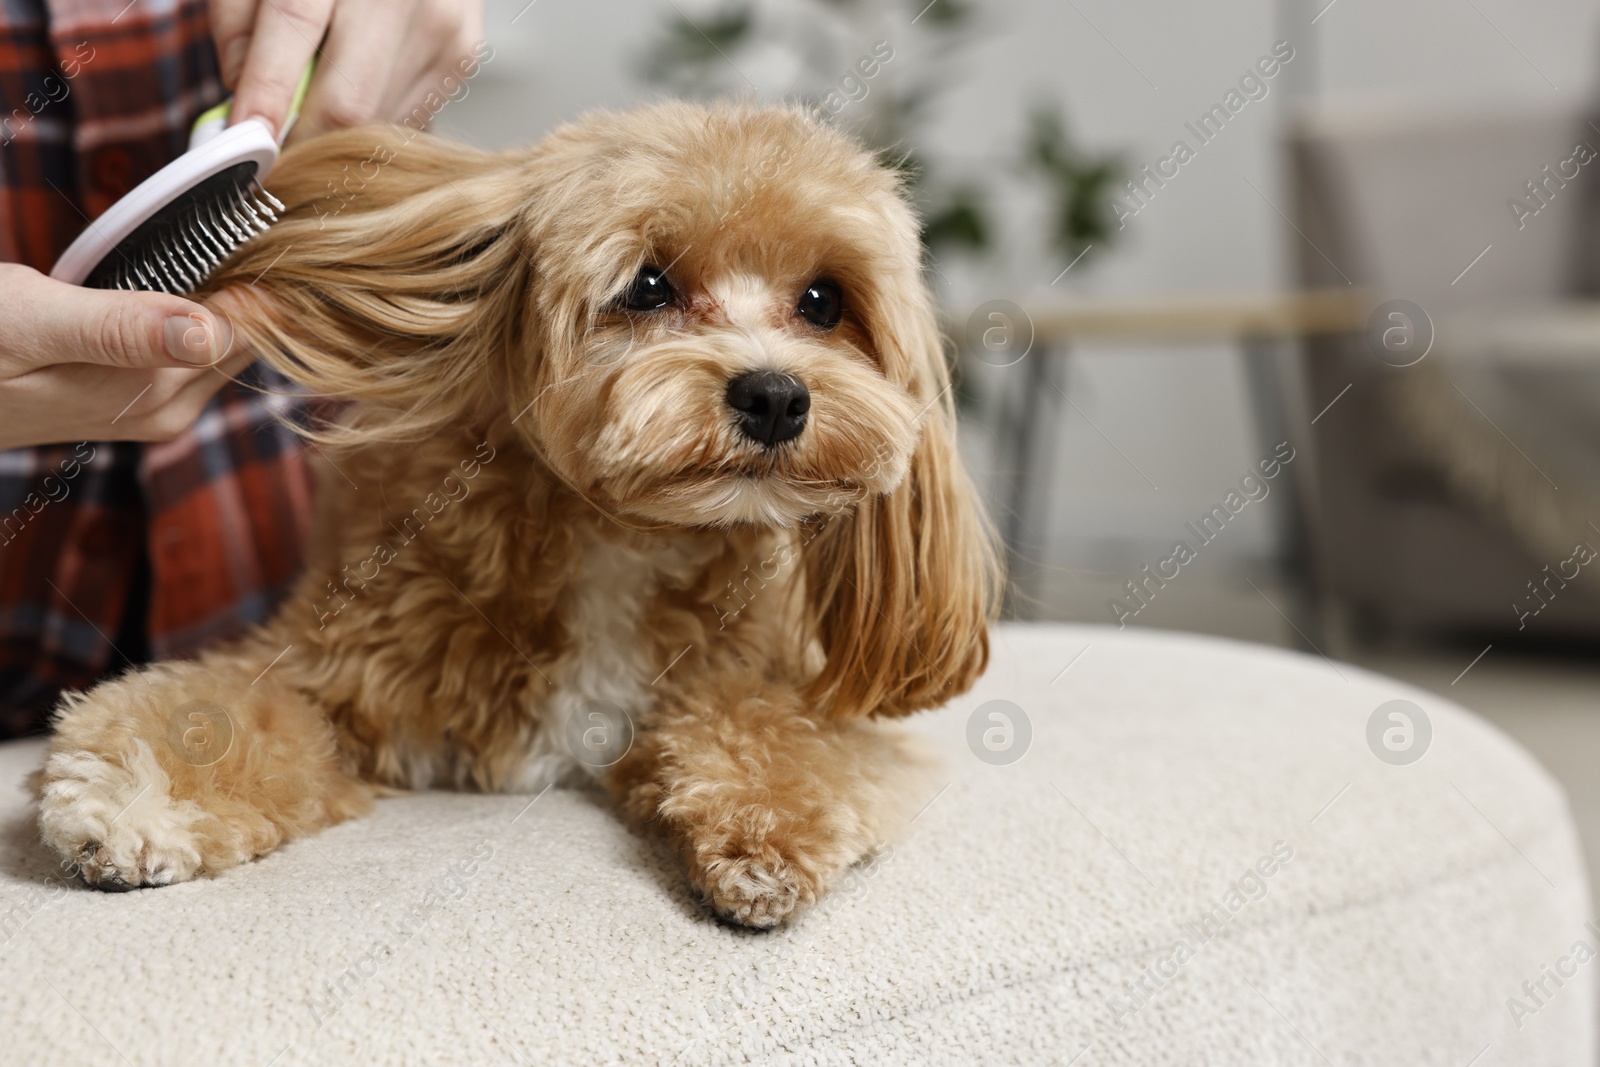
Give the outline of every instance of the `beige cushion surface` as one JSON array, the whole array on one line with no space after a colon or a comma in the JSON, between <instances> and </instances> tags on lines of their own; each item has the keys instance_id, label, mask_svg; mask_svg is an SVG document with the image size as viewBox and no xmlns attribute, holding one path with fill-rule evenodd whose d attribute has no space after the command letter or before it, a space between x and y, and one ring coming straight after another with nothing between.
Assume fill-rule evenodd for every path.
<instances>
[{"instance_id":1,"label":"beige cushion surface","mask_svg":"<svg viewBox=\"0 0 1600 1067\"><path fill-rule=\"evenodd\" d=\"M846 1063L1247 1064L1573 1065L1594 1063L1594 962L1532 1001L1523 990L1590 935L1585 873L1563 796L1545 772L1503 735L1454 704L1382 677L1316 657L1187 635L1060 625L998 628L992 667L975 691L909 725L944 753L945 771L908 833L787 930L759 934L718 925L693 902L667 850L622 826L601 793L557 788L540 797L420 794L381 801L374 816L334 828L211 880L112 896L67 885L36 842L21 781L40 759L40 741L0 747L0 1064ZM1408 766L1381 762L1366 741L1373 710L1395 698L1416 702L1433 725L1427 754ZM1020 707L1033 734L1019 760L999 766L980 760L968 742L970 717L994 699ZM1005 741L992 704L979 713L977 750ZM1010 751L1023 751L1014 711Z\"/></svg>"}]
</instances>

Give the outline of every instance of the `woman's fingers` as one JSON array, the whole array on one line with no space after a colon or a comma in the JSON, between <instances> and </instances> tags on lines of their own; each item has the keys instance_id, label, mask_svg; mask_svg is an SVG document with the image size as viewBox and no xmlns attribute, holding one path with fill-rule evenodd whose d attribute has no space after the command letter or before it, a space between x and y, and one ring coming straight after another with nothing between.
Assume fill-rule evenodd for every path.
<instances>
[{"instance_id":1,"label":"woman's fingers","mask_svg":"<svg viewBox=\"0 0 1600 1067\"><path fill-rule=\"evenodd\" d=\"M232 380L255 359L252 353L235 353L216 366L208 368L181 384L164 404L140 421L138 431L147 435L131 439L146 440L169 440L184 432L194 425L213 396L225 385Z\"/></svg>"},{"instance_id":2,"label":"woman's fingers","mask_svg":"<svg viewBox=\"0 0 1600 1067\"><path fill-rule=\"evenodd\" d=\"M319 67L291 136L297 141L331 130L393 117L384 106L391 81L407 46L415 4L399 0L343 0L335 8L322 49Z\"/></svg>"},{"instance_id":3,"label":"woman's fingers","mask_svg":"<svg viewBox=\"0 0 1600 1067\"><path fill-rule=\"evenodd\" d=\"M292 135L298 141L334 129L375 121L402 121L432 92L443 98L458 95L462 61L470 64L484 27L482 0L211 0L210 11L224 82L235 87L232 121L259 117L281 135L304 68L314 54L322 57Z\"/></svg>"},{"instance_id":4,"label":"woman's fingers","mask_svg":"<svg viewBox=\"0 0 1600 1067\"><path fill-rule=\"evenodd\" d=\"M225 86L231 90L236 88L250 44L259 0L209 0L208 15L219 64L221 77Z\"/></svg>"},{"instance_id":5,"label":"woman's fingers","mask_svg":"<svg viewBox=\"0 0 1600 1067\"><path fill-rule=\"evenodd\" d=\"M333 0L262 0L256 10L254 25L235 94L232 116L234 122L253 117L265 120L275 133L281 134L303 71L318 48L332 16ZM340 76L326 64L319 67L316 80Z\"/></svg>"},{"instance_id":6,"label":"woman's fingers","mask_svg":"<svg viewBox=\"0 0 1600 1067\"><path fill-rule=\"evenodd\" d=\"M435 53L427 67L404 86L394 85L391 109L397 120L421 130L447 107L465 98L471 91L471 82L476 76L485 56L492 56L488 45L481 38L462 44L456 44Z\"/></svg>"},{"instance_id":7,"label":"woman's fingers","mask_svg":"<svg viewBox=\"0 0 1600 1067\"><path fill-rule=\"evenodd\" d=\"M420 128L447 98L459 99L482 53L483 10L480 0L408 0L386 3L381 0L340 0L322 53L325 63L345 76L320 71L290 139L296 141L336 128L374 121L406 122ZM432 98L435 106L424 106Z\"/></svg>"},{"instance_id":8,"label":"woman's fingers","mask_svg":"<svg viewBox=\"0 0 1600 1067\"><path fill-rule=\"evenodd\" d=\"M199 329L188 314L166 315L158 307L156 317L141 327L145 303L171 301L189 303L163 294L131 294L79 289L40 278L32 285L21 267L0 264L0 282L18 283L6 291L13 297L13 329L0 335L0 449L78 440L158 440L171 438L191 426L210 397L254 358L248 351L222 352L209 366L189 368L165 352L163 321L179 322L181 335ZM113 310L108 316L94 309L100 301ZM224 315L204 311L215 322L226 322Z\"/></svg>"},{"instance_id":9,"label":"woman's fingers","mask_svg":"<svg viewBox=\"0 0 1600 1067\"><path fill-rule=\"evenodd\" d=\"M192 427L213 395L253 361L251 353L235 353L216 366L195 370L135 372L88 366L62 366L49 369L25 381L5 384L25 386L36 408L52 411L54 418L33 443L79 439L141 441L168 441Z\"/></svg>"},{"instance_id":10,"label":"woman's fingers","mask_svg":"<svg viewBox=\"0 0 1600 1067\"><path fill-rule=\"evenodd\" d=\"M82 363L125 369L212 365L225 357L233 339L227 319L186 298L166 294L90 289L63 283L18 265L0 263L0 289L7 293L9 329L0 334L0 378L13 377L55 364Z\"/></svg>"}]
</instances>

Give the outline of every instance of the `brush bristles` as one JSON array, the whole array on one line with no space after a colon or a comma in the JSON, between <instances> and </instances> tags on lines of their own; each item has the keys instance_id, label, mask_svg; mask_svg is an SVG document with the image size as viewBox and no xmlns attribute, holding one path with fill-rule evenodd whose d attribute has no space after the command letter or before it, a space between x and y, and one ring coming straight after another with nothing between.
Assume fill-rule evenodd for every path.
<instances>
[{"instance_id":1,"label":"brush bristles","mask_svg":"<svg viewBox=\"0 0 1600 1067\"><path fill-rule=\"evenodd\" d=\"M231 197L199 196L182 213L168 223L159 234L139 248L121 256L111 280L111 288L184 294L196 290L212 272L239 247L274 224L285 207L252 176L247 182L233 186Z\"/></svg>"}]
</instances>

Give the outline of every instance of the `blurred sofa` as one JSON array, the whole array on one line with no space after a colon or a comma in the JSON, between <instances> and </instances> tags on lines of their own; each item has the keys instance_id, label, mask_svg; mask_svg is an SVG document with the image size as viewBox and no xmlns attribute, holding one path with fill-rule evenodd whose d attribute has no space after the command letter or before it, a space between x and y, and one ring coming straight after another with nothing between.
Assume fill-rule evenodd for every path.
<instances>
[{"instance_id":1,"label":"blurred sofa","mask_svg":"<svg viewBox=\"0 0 1600 1067\"><path fill-rule=\"evenodd\" d=\"M1302 111L1288 127L1285 150L1295 232L1288 234L1300 283L1308 287L1353 287L1370 293L1375 315L1365 334L1307 341L1291 417L1312 447L1304 484L1304 566L1324 614L1350 623L1365 637L1434 635L1509 641L1591 642L1600 635L1600 566L1579 562L1600 543L1600 253L1591 247L1600 217L1600 130L1581 112L1421 109L1354 103ZM1397 342L1416 330L1409 353L1382 350L1387 329Z\"/></svg>"}]
</instances>

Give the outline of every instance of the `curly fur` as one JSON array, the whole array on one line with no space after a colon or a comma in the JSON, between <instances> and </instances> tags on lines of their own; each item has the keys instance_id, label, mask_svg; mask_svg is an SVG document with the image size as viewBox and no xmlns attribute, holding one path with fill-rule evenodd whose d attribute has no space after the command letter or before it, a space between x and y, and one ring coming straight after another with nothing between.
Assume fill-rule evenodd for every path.
<instances>
[{"instance_id":1,"label":"curly fur","mask_svg":"<svg viewBox=\"0 0 1600 1067\"><path fill-rule=\"evenodd\" d=\"M601 753L583 759L628 815L678 848L692 883L719 915L752 926L780 923L886 836L921 800L918 753L885 719L937 705L967 689L984 666L998 580L995 552L956 454L949 375L919 260L918 226L893 173L843 135L798 110L668 103L621 114L594 114L525 150L490 155L390 127L327 134L285 155L268 182L289 215L225 264L201 294L261 356L318 393L351 401L339 421L311 431L328 447L312 563L294 595L258 633L192 660L131 673L64 701L39 786L44 839L103 889L162 884L220 870L365 810L384 788L537 789L562 776L595 708L621 708L632 737L603 721ZM724 394L732 377L759 368L800 376L813 398L803 433L773 449L742 436ZM195 701L224 709L232 737L226 751L195 759L172 720ZM681 299L657 313L621 311L617 299L644 263L665 267ZM823 331L795 314L799 292L825 274L844 291L844 321Z\"/></svg>"}]
</instances>

